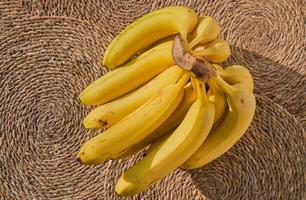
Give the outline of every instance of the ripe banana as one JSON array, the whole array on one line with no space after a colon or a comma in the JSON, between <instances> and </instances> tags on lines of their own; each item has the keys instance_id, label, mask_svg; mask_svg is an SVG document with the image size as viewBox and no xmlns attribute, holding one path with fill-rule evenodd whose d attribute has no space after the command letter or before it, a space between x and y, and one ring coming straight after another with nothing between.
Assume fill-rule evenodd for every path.
<instances>
[{"instance_id":1,"label":"ripe banana","mask_svg":"<svg viewBox=\"0 0 306 200\"><path fill-rule=\"evenodd\" d=\"M197 16L194 10L184 7L168 7L150 13L142 17L131 24L124 29L110 44L107 48L105 52L103 60L103 64L109 68L114 68L124 63L128 60L134 55L139 52L147 46L156 41L167 36L172 35L176 33L181 33L184 38L186 38L188 33L193 30L197 23Z\"/></svg>"},{"instance_id":2,"label":"ripe banana","mask_svg":"<svg viewBox=\"0 0 306 200\"><path fill-rule=\"evenodd\" d=\"M191 34L191 38L188 39L192 41L188 45L190 49L191 48L198 44L203 44L212 41L216 39L220 33L220 26L212 17L208 16L202 16L198 18L198 24L194 31Z\"/></svg>"},{"instance_id":3,"label":"ripe banana","mask_svg":"<svg viewBox=\"0 0 306 200\"><path fill-rule=\"evenodd\" d=\"M227 67L222 71L223 70L218 71L218 72L223 79L227 82L231 84L244 83L249 90L249 91L253 92L254 86L254 84L252 76L248 69L240 65L232 65Z\"/></svg>"},{"instance_id":4,"label":"ripe banana","mask_svg":"<svg viewBox=\"0 0 306 200\"><path fill-rule=\"evenodd\" d=\"M159 138L160 136L165 134L177 127L182 122L191 106L194 102L196 99L196 95L194 90L190 83L185 87L184 91L184 95L183 99L176 110L175 111L159 128L154 131L155 135L157 135L156 138Z\"/></svg>"},{"instance_id":5,"label":"ripe banana","mask_svg":"<svg viewBox=\"0 0 306 200\"><path fill-rule=\"evenodd\" d=\"M202 56L209 60L209 61L217 63L226 61L229 57L231 53L229 44L227 41L219 39L217 39L209 43L203 45L199 45L195 47L194 54L198 56Z\"/></svg>"},{"instance_id":6,"label":"ripe banana","mask_svg":"<svg viewBox=\"0 0 306 200\"><path fill-rule=\"evenodd\" d=\"M86 105L98 105L103 104L121 96L129 92L142 85L167 68L174 65L171 52L172 50L172 41L168 42L162 43L161 44L151 49L140 55L128 63L121 67L103 76L91 84L81 93L79 97L82 103Z\"/></svg>"},{"instance_id":7,"label":"ripe banana","mask_svg":"<svg viewBox=\"0 0 306 200\"><path fill-rule=\"evenodd\" d=\"M136 153L146 147L147 145L169 133L172 130L178 126L183 120L190 107L195 100L196 96L192 87L189 83L185 88L184 91L184 96L182 100L174 112L164 123L145 138L128 151L123 153L117 157L115 158L118 159L123 159L128 157Z\"/></svg>"},{"instance_id":8,"label":"ripe banana","mask_svg":"<svg viewBox=\"0 0 306 200\"><path fill-rule=\"evenodd\" d=\"M160 90L167 86L167 85L175 83L179 79L183 72L178 66L172 66L154 78L146 84L138 89L120 98L100 106L91 111L84 119L83 124L85 128L104 128L102 129L108 128L112 126L121 120L142 105L152 97Z\"/></svg>"},{"instance_id":9,"label":"ripe banana","mask_svg":"<svg viewBox=\"0 0 306 200\"><path fill-rule=\"evenodd\" d=\"M179 104L183 97L184 87L189 78L187 75L184 75L176 84L172 84L160 91L147 102L118 123L85 143L77 155L77 157L83 164L98 164L110 159L114 158L123 152L127 151L132 146L138 143L143 139L150 134L164 122L174 111Z\"/></svg>"},{"instance_id":10,"label":"ripe banana","mask_svg":"<svg viewBox=\"0 0 306 200\"><path fill-rule=\"evenodd\" d=\"M176 169L190 157L199 147L205 139L213 125L214 108L212 104L208 101L205 90L203 89L205 86L197 81L192 82L198 82L194 84L197 95L197 100L193 103L183 121L173 133L163 141L157 145L141 160L125 172L120 178L115 189L118 194L122 196L134 195L143 191L151 185L164 177Z\"/></svg>"},{"instance_id":11,"label":"ripe banana","mask_svg":"<svg viewBox=\"0 0 306 200\"><path fill-rule=\"evenodd\" d=\"M215 82L214 80L210 80L208 83L209 87L207 94L209 101L213 103L215 110L214 123L214 127L216 127L223 118L226 110L227 108L227 103L226 96L225 94Z\"/></svg>"},{"instance_id":12,"label":"ripe banana","mask_svg":"<svg viewBox=\"0 0 306 200\"><path fill-rule=\"evenodd\" d=\"M215 80L220 88L226 93L229 108L224 119L209 135L201 146L182 166L182 168L191 169L198 168L212 161L217 158L223 154L233 146L243 135L249 126L253 118L256 106L256 101L253 93L248 90L243 83L240 83L232 86L227 83L219 76Z\"/></svg>"}]
</instances>

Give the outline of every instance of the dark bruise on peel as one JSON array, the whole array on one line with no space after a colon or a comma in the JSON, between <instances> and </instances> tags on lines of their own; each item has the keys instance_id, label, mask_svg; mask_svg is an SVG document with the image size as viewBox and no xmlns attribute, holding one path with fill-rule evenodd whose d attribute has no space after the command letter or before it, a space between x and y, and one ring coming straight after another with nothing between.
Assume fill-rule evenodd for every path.
<instances>
[{"instance_id":1,"label":"dark bruise on peel","mask_svg":"<svg viewBox=\"0 0 306 200\"><path fill-rule=\"evenodd\" d=\"M106 126L108 124L107 121L99 119L98 121L102 127Z\"/></svg>"},{"instance_id":2,"label":"dark bruise on peel","mask_svg":"<svg viewBox=\"0 0 306 200\"><path fill-rule=\"evenodd\" d=\"M78 163L83 164L80 157L77 157L76 159Z\"/></svg>"},{"instance_id":3,"label":"dark bruise on peel","mask_svg":"<svg viewBox=\"0 0 306 200\"><path fill-rule=\"evenodd\" d=\"M216 76L216 72L213 66L206 59L192 54L192 52L188 50L187 43L182 37L179 33L174 38L172 50L172 54L175 64L187 71L191 72L191 74L197 78L203 79L206 83L211 77Z\"/></svg>"}]
</instances>

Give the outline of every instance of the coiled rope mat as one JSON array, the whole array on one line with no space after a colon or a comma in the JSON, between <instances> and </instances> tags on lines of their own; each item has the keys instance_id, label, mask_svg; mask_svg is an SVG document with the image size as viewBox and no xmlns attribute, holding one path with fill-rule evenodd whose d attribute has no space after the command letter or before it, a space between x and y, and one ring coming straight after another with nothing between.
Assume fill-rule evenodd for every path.
<instances>
[{"instance_id":1,"label":"coiled rope mat","mask_svg":"<svg viewBox=\"0 0 306 200\"><path fill-rule=\"evenodd\" d=\"M306 118L305 39L305 5L300 1L271 0L263 1L195 1L161 0L97 1L39 0L7 1L1 0L0 5L0 166L0 199L107 199L112 200L120 198L114 194L114 186L117 179L124 170L142 156L142 152L128 161L110 161L103 165L95 166L85 166L77 163L74 156L82 143L99 131L85 131L80 122L90 109L79 104L77 96L86 85L106 72L101 65L100 60L105 48L112 38L129 23L145 13L158 8L171 5L185 5L195 9L200 14L213 15L223 26L221 37L230 41L233 55L227 64L240 63L248 67L254 76L256 87L255 91L258 104L255 119L245 136L225 155L201 169L190 171L177 170L161 182L143 194L125 199L181 199L283 199L297 200L305 197L306 186L305 181L305 126Z\"/></svg>"}]
</instances>

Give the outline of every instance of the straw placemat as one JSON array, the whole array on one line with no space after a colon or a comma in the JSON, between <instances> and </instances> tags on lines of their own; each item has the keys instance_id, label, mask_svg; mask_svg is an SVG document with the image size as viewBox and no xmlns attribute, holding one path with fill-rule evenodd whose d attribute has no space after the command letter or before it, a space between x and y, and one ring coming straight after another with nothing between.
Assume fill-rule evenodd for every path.
<instances>
[{"instance_id":1,"label":"straw placemat","mask_svg":"<svg viewBox=\"0 0 306 200\"><path fill-rule=\"evenodd\" d=\"M80 123L91 108L82 106L77 97L85 86L106 72L101 63L101 58L108 43L129 23L146 13L161 7L172 5L185 5L195 9L200 14L214 16L222 26L221 38L230 41L232 50L232 57L226 64L241 63L250 69L254 77L257 108L254 120L246 135L227 153L215 161L200 169L191 171L178 170L147 191L130 199L268 199L303 199L306 190L305 177L305 129L306 122L305 35L305 5L300 1L243 1L235 2L230 0L218 1L181 1L177 0L137 1L89 1L82 0L76 1L61 0L52 1L40 0L6 1L1 0L0 5L0 166L0 199L119 199L114 192L114 186L121 173L143 154L126 161L110 161L100 166L84 166L75 161L75 155L81 144L99 132L97 131L86 131Z\"/></svg>"}]
</instances>

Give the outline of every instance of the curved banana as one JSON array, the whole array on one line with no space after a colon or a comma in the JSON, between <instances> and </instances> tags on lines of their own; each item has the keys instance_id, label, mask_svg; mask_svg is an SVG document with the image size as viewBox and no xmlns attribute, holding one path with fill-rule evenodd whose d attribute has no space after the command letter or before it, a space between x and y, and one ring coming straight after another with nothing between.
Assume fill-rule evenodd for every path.
<instances>
[{"instance_id":1,"label":"curved banana","mask_svg":"<svg viewBox=\"0 0 306 200\"><path fill-rule=\"evenodd\" d=\"M194 54L198 56L202 56L209 60L209 61L217 63L226 61L229 57L231 53L229 44L227 41L219 39L217 39L209 43L203 45L199 45L195 47Z\"/></svg>"},{"instance_id":2,"label":"curved banana","mask_svg":"<svg viewBox=\"0 0 306 200\"><path fill-rule=\"evenodd\" d=\"M179 79L183 72L180 68L176 66L172 66L160 74L138 89L122 97L110 102L103 105L99 106L90 112L84 119L83 124L85 128L101 128L105 129L110 127L118 122L131 113L147 101L152 97L160 90L167 86L167 85L175 83Z\"/></svg>"},{"instance_id":3,"label":"curved banana","mask_svg":"<svg viewBox=\"0 0 306 200\"><path fill-rule=\"evenodd\" d=\"M168 137L149 151L148 155L126 171L120 178L115 189L118 194L122 196L134 195L143 191L149 187L149 186L158 181L176 169L190 157L199 147L205 139L213 125L214 107L208 100L204 88L204 84L200 85L198 81L192 81L198 83L192 84L196 86L197 100L193 103L183 121L175 131Z\"/></svg>"},{"instance_id":4,"label":"curved banana","mask_svg":"<svg viewBox=\"0 0 306 200\"><path fill-rule=\"evenodd\" d=\"M184 91L184 95L183 99L176 110L175 111L161 126L154 131L158 139L161 135L161 133L165 134L177 127L181 122L182 122L191 106L196 99L196 95L194 90L190 83L185 87Z\"/></svg>"},{"instance_id":5,"label":"curved banana","mask_svg":"<svg viewBox=\"0 0 306 200\"><path fill-rule=\"evenodd\" d=\"M218 71L218 72L223 79L227 82L231 84L244 83L249 90L250 91L252 92L254 89L254 84L252 76L248 69L240 65L232 65L227 67L222 71L223 70Z\"/></svg>"},{"instance_id":6,"label":"curved banana","mask_svg":"<svg viewBox=\"0 0 306 200\"><path fill-rule=\"evenodd\" d=\"M233 146L243 135L246 131L250 124L253 118L255 111L256 106L256 102L254 94L247 89L244 84L240 83L232 86L227 83L219 76L215 79L218 85L226 94L229 108L223 121L213 130L211 132L199 149L182 165L182 168L191 169L198 168L212 161L217 158L223 154Z\"/></svg>"},{"instance_id":7,"label":"curved banana","mask_svg":"<svg viewBox=\"0 0 306 200\"><path fill-rule=\"evenodd\" d=\"M176 84L172 84L160 91L147 102L118 123L85 143L81 148L76 157L84 164L98 164L110 159L114 158L123 152L127 151L132 146L138 143L143 139L150 134L164 122L174 111L179 104L183 97L184 87L189 78L187 75L184 75Z\"/></svg>"},{"instance_id":8,"label":"curved banana","mask_svg":"<svg viewBox=\"0 0 306 200\"><path fill-rule=\"evenodd\" d=\"M215 110L214 123L214 127L216 127L223 118L227 108L227 102L225 93L223 92L215 82L214 80L210 80L208 83L209 87L207 94L209 101L213 103Z\"/></svg>"},{"instance_id":9,"label":"curved banana","mask_svg":"<svg viewBox=\"0 0 306 200\"><path fill-rule=\"evenodd\" d=\"M216 39L220 33L220 26L212 17L208 16L201 16L199 17L198 18L198 24L194 31L191 34L191 38L188 40L192 40L191 41L188 46L191 48L198 44L203 44L212 41Z\"/></svg>"},{"instance_id":10,"label":"curved banana","mask_svg":"<svg viewBox=\"0 0 306 200\"><path fill-rule=\"evenodd\" d=\"M186 7L167 7L155 11L143 16L125 28L110 44L107 48L105 52L103 60L103 64L109 68L114 68L124 63L128 60L134 55L139 52L147 46L156 41L167 36L177 33L181 33L184 38L186 38L188 33L193 30L197 23L197 16L194 10L190 9Z\"/></svg>"},{"instance_id":11,"label":"curved banana","mask_svg":"<svg viewBox=\"0 0 306 200\"><path fill-rule=\"evenodd\" d=\"M172 130L178 126L183 120L190 107L195 100L196 96L192 87L189 83L185 88L184 91L184 96L182 100L172 115L159 127L155 130L149 135L140 142L132 147L129 151L123 153L117 157L115 158L118 159L123 159L128 157L143 149L144 148L149 144L169 133Z\"/></svg>"},{"instance_id":12,"label":"curved banana","mask_svg":"<svg viewBox=\"0 0 306 200\"><path fill-rule=\"evenodd\" d=\"M174 63L171 52L172 50L172 41L168 42L162 43L140 55L128 63L121 67L103 76L92 83L81 93L79 97L82 103L86 105L100 105L106 103L127 93L142 85L167 68L175 64Z\"/></svg>"}]
</instances>

